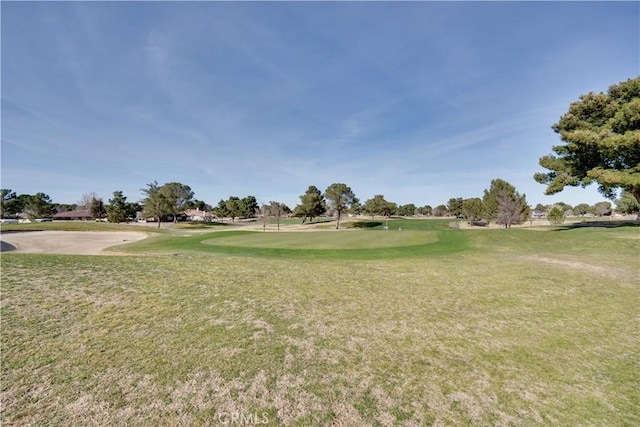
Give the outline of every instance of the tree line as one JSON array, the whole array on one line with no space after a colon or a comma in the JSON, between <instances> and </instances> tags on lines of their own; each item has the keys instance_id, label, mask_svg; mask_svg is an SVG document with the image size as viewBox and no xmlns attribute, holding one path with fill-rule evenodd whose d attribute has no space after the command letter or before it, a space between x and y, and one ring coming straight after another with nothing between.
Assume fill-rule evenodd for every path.
<instances>
[{"instance_id":1,"label":"tree line","mask_svg":"<svg viewBox=\"0 0 640 427\"><path fill-rule=\"evenodd\" d=\"M299 197L300 201L292 210L285 203L274 201L260 205L253 195L243 197L233 196L219 201L217 205L213 206L195 198L190 186L176 181L159 185L156 180L140 190L144 196L139 202L129 202L122 191L115 191L106 204L94 193L85 193L77 204L56 204L44 193L18 195L10 189L1 189L2 202L0 214L2 218L13 218L22 215L32 219L51 217L57 213L80 209L88 211L93 219L104 219L116 223L132 221L138 217L155 220L159 224L164 221L175 221L188 210L197 209L223 221L228 217L232 222L239 218L261 218L265 229L269 219L275 218L279 229L280 218L287 216L299 217L302 223L326 216L336 217L336 229L345 214L370 217L411 216L455 217L466 219L470 224L483 225L492 222L507 227L525 222L534 215L547 215L557 221L558 213L550 214L553 208L558 210L562 218L571 215L611 215L613 208L610 202L599 202L592 206L584 203L574 207L562 202L545 206L539 203L534 209L528 205L524 194L520 194L513 185L504 180L498 178L493 180L481 197L466 198L458 197L450 198L446 204L417 206L412 203L400 205L385 199L384 195L377 194L362 203L349 186L343 183L333 183L323 191L312 185ZM624 190L616 202L616 210L621 213L635 213L640 211L640 205L632 194Z\"/></svg>"}]
</instances>

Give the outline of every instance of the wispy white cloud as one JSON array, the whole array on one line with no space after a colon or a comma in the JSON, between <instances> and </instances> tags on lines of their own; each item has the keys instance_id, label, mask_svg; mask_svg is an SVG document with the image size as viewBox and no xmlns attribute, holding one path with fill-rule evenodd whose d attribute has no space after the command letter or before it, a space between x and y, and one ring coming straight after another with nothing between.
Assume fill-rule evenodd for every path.
<instances>
[{"instance_id":1,"label":"wispy white cloud","mask_svg":"<svg viewBox=\"0 0 640 427\"><path fill-rule=\"evenodd\" d=\"M57 188L76 187L71 176L100 175L106 186L135 192L148 181L184 181L198 191L197 197L210 201L226 196L253 193L265 201L281 198L292 205L311 183L322 189L333 182L346 182L364 199L381 192L395 201L442 200L455 195L477 194L496 175L513 179L516 186L541 192L530 177L555 138L548 128L574 99L594 86L596 90L637 73L638 31L638 5L479 3L117 3L3 4L3 157L2 179L12 183L28 181L18 171L32 171L53 156L58 166L77 165L54 180ZM584 56L590 43L601 38L610 49L596 49ZM9 101L25 112L5 107ZM85 185L99 185L96 178Z\"/></svg>"}]
</instances>

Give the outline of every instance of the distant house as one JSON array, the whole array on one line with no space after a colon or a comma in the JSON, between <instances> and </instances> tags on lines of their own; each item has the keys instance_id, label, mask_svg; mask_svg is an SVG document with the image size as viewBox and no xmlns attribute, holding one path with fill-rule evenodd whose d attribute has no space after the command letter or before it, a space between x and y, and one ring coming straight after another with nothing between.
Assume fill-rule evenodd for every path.
<instances>
[{"instance_id":1,"label":"distant house","mask_svg":"<svg viewBox=\"0 0 640 427\"><path fill-rule=\"evenodd\" d=\"M187 221L213 221L213 216L211 213L197 209L189 209L184 212L184 216L185 216Z\"/></svg>"},{"instance_id":2,"label":"distant house","mask_svg":"<svg viewBox=\"0 0 640 427\"><path fill-rule=\"evenodd\" d=\"M93 220L93 216L89 210L72 210L74 211L60 212L53 216L53 220L60 221L86 221Z\"/></svg>"}]
</instances>

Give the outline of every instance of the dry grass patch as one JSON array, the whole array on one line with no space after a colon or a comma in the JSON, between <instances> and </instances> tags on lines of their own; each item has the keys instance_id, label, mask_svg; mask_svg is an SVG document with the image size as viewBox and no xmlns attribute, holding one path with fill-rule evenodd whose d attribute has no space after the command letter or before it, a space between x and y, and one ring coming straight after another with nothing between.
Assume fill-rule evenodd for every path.
<instances>
[{"instance_id":1,"label":"dry grass patch","mask_svg":"<svg viewBox=\"0 0 640 427\"><path fill-rule=\"evenodd\" d=\"M632 425L640 423L637 365L638 356L638 277L630 274L636 254L618 253L614 265L626 265L625 275L600 274L612 266L607 258L599 262L586 253L591 270L526 258L523 252L508 258L484 237L474 243L486 250L446 256L374 261L299 260L236 257L190 253L173 256L94 257L14 255L2 256L2 423L8 425L219 425L227 414L245 414L273 426L344 425L510 425L555 424ZM551 251L544 255L557 259L574 256Z\"/></svg>"}]
</instances>

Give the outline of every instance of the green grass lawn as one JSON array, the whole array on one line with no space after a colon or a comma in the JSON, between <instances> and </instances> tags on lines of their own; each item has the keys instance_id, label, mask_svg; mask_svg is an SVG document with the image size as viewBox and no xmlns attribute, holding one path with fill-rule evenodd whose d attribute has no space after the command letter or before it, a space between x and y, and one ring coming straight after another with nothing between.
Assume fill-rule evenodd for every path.
<instances>
[{"instance_id":1,"label":"green grass lawn","mask_svg":"<svg viewBox=\"0 0 640 427\"><path fill-rule=\"evenodd\" d=\"M639 329L640 299L640 234L637 226L580 228L560 227L557 231L507 230L450 230L443 221L390 221L390 231L374 228L306 233L266 233L225 231L185 236L160 235L116 249L130 255L94 256L33 255L10 253L2 255L2 425L225 425L233 414L274 426L363 425L636 425L640 423Z\"/></svg>"}]
</instances>

